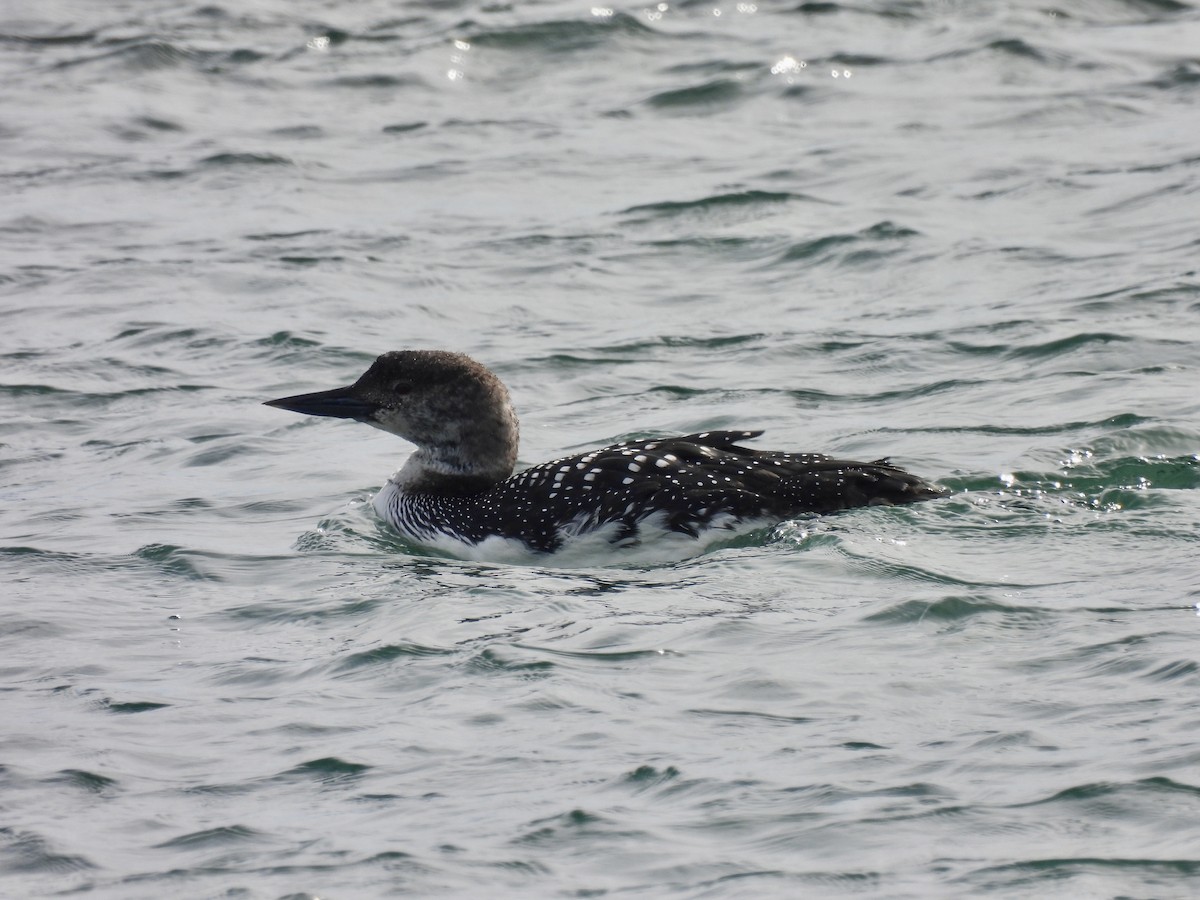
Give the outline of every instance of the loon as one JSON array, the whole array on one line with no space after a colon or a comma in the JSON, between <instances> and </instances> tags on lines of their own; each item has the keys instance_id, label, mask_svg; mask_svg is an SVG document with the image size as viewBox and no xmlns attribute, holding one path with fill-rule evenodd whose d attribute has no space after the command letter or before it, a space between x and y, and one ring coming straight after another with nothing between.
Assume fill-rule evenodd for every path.
<instances>
[{"instance_id":1,"label":"loon","mask_svg":"<svg viewBox=\"0 0 1200 900\"><path fill-rule=\"evenodd\" d=\"M881 459L871 462L841 460L815 453L789 453L751 449L740 444L761 435L762 431L708 431L681 436L628 441L539 464L513 475L518 449L518 421L505 386L491 370L461 352L406 350L383 353L352 386L270 400L265 405L309 415L352 419L402 437L417 447L374 499L375 510L409 542L470 553L494 537L536 555L552 553L584 535L597 535L616 547L631 547L656 530L694 538L749 527L764 527L801 514L826 513L857 507L913 503L943 496L946 491Z\"/></svg>"}]
</instances>

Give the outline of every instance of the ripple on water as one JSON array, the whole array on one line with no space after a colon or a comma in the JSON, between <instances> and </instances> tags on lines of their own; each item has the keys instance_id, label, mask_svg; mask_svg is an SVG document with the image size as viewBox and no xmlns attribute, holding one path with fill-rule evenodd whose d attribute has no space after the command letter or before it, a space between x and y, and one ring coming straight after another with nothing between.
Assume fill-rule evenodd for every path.
<instances>
[{"instance_id":1,"label":"ripple on water","mask_svg":"<svg viewBox=\"0 0 1200 900\"><path fill-rule=\"evenodd\" d=\"M57 852L49 840L33 830L0 827L0 858L3 862L5 871L16 874L39 874L64 876L97 869L96 863L81 855Z\"/></svg>"},{"instance_id":2,"label":"ripple on water","mask_svg":"<svg viewBox=\"0 0 1200 900\"><path fill-rule=\"evenodd\" d=\"M430 647L408 642L400 644L391 644L349 654L339 659L335 665L334 670L337 675L362 675L368 677L376 677L380 668L387 667L413 659L418 659L456 656L462 652L456 649Z\"/></svg>"},{"instance_id":3,"label":"ripple on water","mask_svg":"<svg viewBox=\"0 0 1200 900\"><path fill-rule=\"evenodd\" d=\"M1097 857L1083 855L1076 857L1031 859L998 866L983 867L954 880L969 890L1000 894L1011 891L1035 891L1053 884L1059 890L1079 891L1082 896L1098 893L1115 896L1137 896L1149 886L1153 890L1188 891L1196 876L1200 874L1200 864L1190 859Z\"/></svg>"},{"instance_id":4,"label":"ripple on water","mask_svg":"<svg viewBox=\"0 0 1200 900\"><path fill-rule=\"evenodd\" d=\"M358 779L371 770L373 766L353 762L334 757L324 757L304 762L275 776L273 780L309 779L327 785L339 784Z\"/></svg>"},{"instance_id":5,"label":"ripple on water","mask_svg":"<svg viewBox=\"0 0 1200 900\"><path fill-rule=\"evenodd\" d=\"M622 210L620 214L634 217L629 224L665 219L671 220L702 215L737 213L745 209L760 215L778 204L784 204L794 201L814 202L816 198L803 194L778 191L754 190L744 190L735 192L722 193L685 201L663 201L632 206Z\"/></svg>"},{"instance_id":6,"label":"ripple on water","mask_svg":"<svg viewBox=\"0 0 1200 900\"><path fill-rule=\"evenodd\" d=\"M231 825L212 828L181 835L152 846L157 849L205 850L248 842L257 843L265 839L268 835L255 829L241 825Z\"/></svg>"},{"instance_id":7,"label":"ripple on water","mask_svg":"<svg viewBox=\"0 0 1200 900\"><path fill-rule=\"evenodd\" d=\"M742 97L745 87L738 81L726 78L718 78L689 86L654 94L646 100L647 105L661 112L684 111L691 113L701 110L714 113L722 108L736 103Z\"/></svg>"},{"instance_id":8,"label":"ripple on water","mask_svg":"<svg viewBox=\"0 0 1200 900\"><path fill-rule=\"evenodd\" d=\"M881 624L896 624L928 622L933 623L958 623L978 617L993 620L1003 627L1030 628L1040 627L1053 618L1054 613L1044 608L999 602L989 595L963 596L947 596L934 601L914 600L905 600L864 616L864 621Z\"/></svg>"},{"instance_id":9,"label":"ripple on water","mask_svg":"<svg viewBox=\"0 0 1200 900\"><path fill-rule=\"evenodd\" d=\"M506 51L530 51L544 56L585 51L629 38L660 38L658 34L634 17L622 12L615 12L599 21L596 17L585 19L553 20L468 32L468 41L473 47L490 48Z\"/></svg>"},{"instance_id":10,"label":"ripple on water","mask_svg":"<svg viewBox=\"0 0 1200 900\"><path fill-rule=\"evenodd\" d=\"M50 783L64 785L78 789L90 794L99 794L112 792L121 789L121 784L119 780L94 772L77 769L65 769L46 780Z\"/></svg>"}]
</instances>

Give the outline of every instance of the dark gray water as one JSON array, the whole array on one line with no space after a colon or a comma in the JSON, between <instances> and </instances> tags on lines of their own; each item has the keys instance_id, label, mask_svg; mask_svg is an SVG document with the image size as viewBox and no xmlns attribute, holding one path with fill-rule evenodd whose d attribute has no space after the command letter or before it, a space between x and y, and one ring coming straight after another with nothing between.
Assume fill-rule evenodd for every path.
<instances>
[{"instance_id":1,"label":"dark gray water","mask_svg":"<svg viewBox=\"0 0 1200 900\"><path fill-rule=\"evenodd\" d=\"M117 897L1191 897L1200 893L1200 578L1197 557L1200 516L1200 7L1175 0L986 4L952 2L587 4L248 2L233 5L56 2L7 6L0 20L0 686L0 895ZM261 400L348 383L381 351L407 347L462 349L508 381L522 415L525 464L628 437L719 428L767 428L759 446L893 460L954 490L943 502L797 521L682 562L519 567L420 557L389 533L365 502L407 452L404 443L358 425L286 415Z\"/></svg>"}]
</instances>

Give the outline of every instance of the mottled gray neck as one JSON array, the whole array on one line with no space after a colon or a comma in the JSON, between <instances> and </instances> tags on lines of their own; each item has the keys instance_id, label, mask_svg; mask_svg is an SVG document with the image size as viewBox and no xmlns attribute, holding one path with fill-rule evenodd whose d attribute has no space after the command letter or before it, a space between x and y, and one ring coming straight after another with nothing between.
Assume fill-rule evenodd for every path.
<instances>
[{"instance_id":1,"label":"mottled gray neck","mask_svg":"<svg viewBox=\"0 0 1200 900\"><path fill-rule=\"evenodd\" d=\"M391 479L407 491L418 492L467 494L480 492L506 479L512 474L517 457L519 439L517 418L509 407L506 415L489 416L471 423L463 421L445 422L445 438L435 443L421 443Z\"/></svg>"}]
</instances>

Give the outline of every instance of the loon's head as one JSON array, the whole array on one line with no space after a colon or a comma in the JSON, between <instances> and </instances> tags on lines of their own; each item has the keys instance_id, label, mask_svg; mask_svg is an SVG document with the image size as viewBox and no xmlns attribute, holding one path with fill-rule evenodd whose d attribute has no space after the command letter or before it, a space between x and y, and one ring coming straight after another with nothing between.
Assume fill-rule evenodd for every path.
<instances>
[{"instance_id":1,"label":"loon's head","mask_svg":"<svg viewBox=\"0 0 1200 900\"><path fill-rule=\"evenodd\" d=\"M421 465L435 474L501 480L511 474L517 458L518 422L505 386L490 370L464 354L445 351L407 350L385 353L351 386L267 401L265 405L311 415L353 419L399 436L418 446Z\"/></svg>"}]
</instances>

